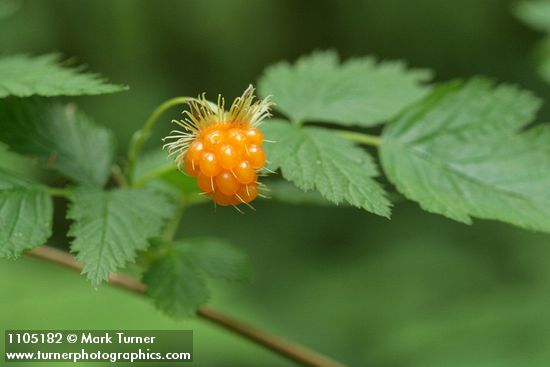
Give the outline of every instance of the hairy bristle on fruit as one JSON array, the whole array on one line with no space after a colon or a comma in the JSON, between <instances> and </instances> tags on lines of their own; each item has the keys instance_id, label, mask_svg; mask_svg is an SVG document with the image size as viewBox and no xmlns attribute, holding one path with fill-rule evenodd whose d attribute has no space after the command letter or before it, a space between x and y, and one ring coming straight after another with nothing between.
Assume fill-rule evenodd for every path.
<instances>
[{"instance_id":1,"label":"hairy bristle on fruit","mask_svg":"<svg viewBox=\"0 0 550 367\"><path fill-rule=\"evenodd\" d=\"M197 183L201 191L209 196L220 206L248 204L258 196L262 196L259 191L266 187L257 181L266 162L266 157L263 148L264 136L258 127L264 119L270 116L270 108L272 104L269 97L262 100L256 98L251 84L241 96L235 99L228 111L225 111L225 100L220 94L216 104L209 102L204 94L188 102L189 110L184 111L185 119L172 121L184 129L174 130L163 140L168 142L163 146L174 160L180 170L197 179Z\"/></svg>"}]
</instances>

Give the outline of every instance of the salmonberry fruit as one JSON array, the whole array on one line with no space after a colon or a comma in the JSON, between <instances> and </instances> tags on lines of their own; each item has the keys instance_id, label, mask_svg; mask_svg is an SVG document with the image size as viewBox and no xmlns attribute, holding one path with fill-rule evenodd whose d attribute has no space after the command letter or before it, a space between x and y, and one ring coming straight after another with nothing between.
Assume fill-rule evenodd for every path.
<instances>
[{"instance_id":1,"label":"salmonberry fruit","mask_svg":"<svg viewBox=\"0 0 550 367\"><path fill-rule=\"evenodd\" d=\"M258 193L258 184L256 183L252 183L247 185L242 185L237 193L238 197L243 201L247 203L252 201L257 197Z\"/></svg>"},{"instance_id":2,"label":"salmonberry fruit","mask_svg":"<svg viewBox=\"0 0 550 367\"><path fill-rule=\"evenodd\" d=\"M219 165L217 156L214 152L206 151L201 155L200 162L200 172L207 176L211 177L215 176L221 172L221 166ZM185 162L185 156L184 159Z\"/></svg>"},{"instance_id":3,"label":"salmonberry fruit","mask_svg":"<svg viewBox=\"0 0 550 367\"><path fill-rule=\"evenodd\" d=\"M257 127L263 119L269 116L270 103L268 98L255 101L254 90L251 85L243 95L235 100L228 112L223 111L224 99L219 98L217 107L209 103L204 96L189 101L190 111L185 111L187 118L181 121L176 121L185 131L175 131L175 135L166 138L175 140L165 145L176 160L178 167L183 168L187 174L196 178L199 189L210 197L218 204L224 206L230 205L247 204L255 199L259 195L258 172L266 164L266 156L262 146L265 137Z\"/></svg>"},{"instance_id":4,"label":"salmonberry fruit","mask_svg":"<svg viewBox=\"0 0 550 367\"><path fill-rule=\"evenodd\" d=\"M264 151L261 146L262 145L252 144L247 147L247 150L248 160L252 168L257 169L263 167L266 161L266 156Z\"/></svg>"},{"instance_id":5,"label":"salmonberry fruit","mask_svg":"<svg viewBox=\"0 0 550 367\"><path fill-rule=\"evenodd\" d=\"M198 173L197 178L197 183L200 190L205 193L210 193L215 191L215 182L213 177L208 177L201 173Z\"/></svg>"},{"instance_id":6,"label":"salmonberry fruit","mask_svg":"<svg viewBox=\"0 0 550 367\"><path fill-rule=\"evenodd\" d=\"M233 195L239 191L241 184L230 171L223 171L215 177L216 186L223 194L228 195Z\"/></svg>"},{"instance_id":7,"label":"salmonberry fruit","mask_svg":"<svg viewBox=\"0 0 550 367\"><path fill-rule=\"evenodd\" d=\"M220 147L217 153L219 163L222 168L230 170L236 166L238 162L239 155L232 145L227 144Z\"/></svg>"}]
</instances>

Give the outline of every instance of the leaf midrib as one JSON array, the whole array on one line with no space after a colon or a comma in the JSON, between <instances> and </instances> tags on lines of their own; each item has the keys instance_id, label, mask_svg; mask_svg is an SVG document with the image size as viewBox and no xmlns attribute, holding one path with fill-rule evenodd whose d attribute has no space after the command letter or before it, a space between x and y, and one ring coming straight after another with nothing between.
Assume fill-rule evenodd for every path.
<instances>
[{"instance_id":1,"label":"leaf midrib","mask_svg":"<svg viewBox=\"0 0 550 367\"><path fill-rule=\"evenodd\" d=\"M98 255L98 260L96 266L95 272L96 278L99 273L102 263L101 259L105 248L105 239L107 234L107 230L108 226L107 225L109 214L108 205L110 193L106 191L103 195L103 199L102 222L102 227L100 239L100 243Z\"/></svg>"}]
</instances>

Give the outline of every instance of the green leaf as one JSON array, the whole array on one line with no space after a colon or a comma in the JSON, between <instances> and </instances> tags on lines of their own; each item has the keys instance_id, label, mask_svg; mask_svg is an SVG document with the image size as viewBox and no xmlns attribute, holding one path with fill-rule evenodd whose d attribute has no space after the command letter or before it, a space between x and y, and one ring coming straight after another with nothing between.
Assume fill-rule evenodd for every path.
<instances>
[{"instance_id":1,"label":"green leaf","mask_svg":"<svg viewBox=\"0 0 550 367\"><path fill-rule=\"evenodd\" d=\"M156 177L161 176L172 171L177 170L176 166L171 159L169 159L167 154L164 150L156 149L155 150L149 151L142 154L136 163L134 175L134 179L136 182L147 181L152 177Z\"/></svg>"},{"instance_id":2,"label":"green leaf","mask_svg":"<svg viewBox=\"0 0 550 367\"><path fill-rule=\"evenodd\" d=\"M333 123L348 125L372 126L388 120L409 104L421 98L428 92L428 88L420 84L431 79L431 72L424 70L407 70L402 62L389 61L377 63L372 57L352 59L340 64L336 52L317 52L300 59L293 65L283 62L268 68L258 83L261 95L273 95L277 109L294 121L309 121Z\"/></svg>"},{"instance_id":3,"label":"green leaf","mask_svg":"<svg viewBox=\"0 0 550 367\"><path fill-rule=\"evenodd\" d=\"M39 174L40 170L37 170L36 163L31 159L12 152L7 148L9 147L0 141L0 168L14 173L20 176L25 177L32 179Z\"/></svg>"},{"instance_id":4,"label":"green leaf","mask_svg":"<svg viewBox=\"0 0 550 367\"><path fill-rule=\"evenodd\" d=\"M104 185L109 176L114 157L115 146L113 136L110 131L95 124L91 119L71 105L66 106L56 105L51 106L39 100L24 100L18 99L12 101L0 100L0 140L8 144L13 151L38 157L41 163L47 167L54 169L78 183L100 186Z\"/></svg>"},{"instance_id":5,"label":"green leaf","mask_svg":"<svg viewBox=\"0 0 550 367\"><path fill-rule=\"evenodd\" d=\"M288 181L277 179L279 180L271 180L265 183L269 190L269 196L275 200L287 203L301 205L332 206L332 203L327 200L317 191L303 191Z\"/></svg>"},{"instance_id":6,"label":"green leaf","mask_svg":"<svg viewBox=\"0 0 550 367\"><path fill-rule=\"evenodd\" d=\"M70 249L77 254L77 259L84 263L83 271L94 286L98 286L102 281L107 279L110 272L114 272L123 267L126 263L135 259L136 251L145 249L148 245L148 239L159 235L165 222L173 213L174 206L163 195L153 191L147 190L118 189L110 191L103 191L91 188L81 188L74 191L70 198L71 202L67 216L75 222L70 226L69 236L74 237Z\"/></svg>"},{"instance_id":7,"label":"green leaf","mask_svg":"<svg viewBox=\"0 0 550 367\"><path fill-rule=\"evenodd\" d=\"M523 21L527 24L541 31L550 32L550 0L536 0L532 1L523 1L517 4L515 11L516 15Z\"/></svg>"},{"instance_id":8,"label":"green leaf","mask_svg":"<svg viewBox=\"0 0 550 367\"><path fill-rule=\"evenodd\" d=\"M280 168L284 178L293 182L300 188L305 191L316 189L328 200L337 204L344 202L382 216L390 217L390 202L386 199L384 190L373 178L377 173L377 169L371 157L366 151L355 146L350 142L322 128L312 127L301 127L280 121L271 120L261 127L268 139L276 142L265 146L268 159L272 162L270 168L274 170Z\"/></svg>"},{"instance_id":9,"label":"green leaf","mask_svg":"<svg viewBox=\"0 0 550 367\"><path fill-rule=\"evenodd\" d=\"M33 95L44 96L62 96L93 95L123 91L128 88L124 86L109 84L97 74L84 73L82 67L73 67L67 62L60 62L61 56L54 54L49 54L33 57L26 55L13 55L0 57L0 98L9 96L28 97Z\"/></svg>"},{"instance_id":10,"label":"green leaf","mask_svg":"<svg viewBox=\"0 0 550 367\"><path fill-rule=\"evenodd\" d=\"M446 85L433 92L428 98L409 109L386 127L382 137L381 156L383 167L389 178L407 198L417 201L425 210L467 223L471 222L471 216L504 221L526 228L550 232L550 136L550 127L544 126L518 133L526 124L531 122L540 104L539 100L531 94L509 86L494 87L489 81L477 79L462 86L457 83Z\"/></svg>"},{"instance_id":11,"label":"green leaf","mask_svg":"<svg viewBox=\"0 0 550 367\"><path fill-rule=\"evenodd\" d=\"M250 273L246 256L235 247L225 241L213 238L196 238L179 240L173 243L163 244L169 248L164 254L155 261L144 275L144 281L147 286L148 293L153 299L157 307L169 315L175 317L183 317L191 315L202 305L208 301L209 293L205 279L206 277L221 278L227 280L243 280L248 279Z\"/></svg>"},{"instance_id":12,"label":"green leaf","mask_svg":"<svg viewBox=\"0 0 550 367\"><path fill-rule=\"evenodd\" d=\"M249 278L250 272L246 255L237 248L226 241L214 238L196 238L192 239L187 239L178 241L174 244L179 256L191 258L198 268L210 277L234 281L242 281Z\"/></svg>"},{"instance_id":13,"label":"green leaf","mask_svg":"<svg viewBox=\"0 0 550 367\"><path fill-rule=\"evenodd\" d=\"M180 200L182 197L189 202L195 200L200 193L195 178L187 175L179 171L171 159L169 159L165 151L159 149L143 154L136 164L134 178L136 187L144 186L154 188L157 190L162 191L176 200Z\"/></svg>"},{"instance_id":14,"label":"green leaf","mask_svg":"<svg viewBox=\"0 0 550 367\"><path fill-rule=\"evenodd\" d=\"M50 196L38 186L17 177L4 170L0 169L0 257L16 257L24 250L33 248L44 244L51 234L52 228L53 205Z\"/></svg>"},{"instance_id":15,"label":"green leaf","mask_svg":"<svg viewBox=\"0 0 550 367\"><path fill-rule=\"evenodd\" d=\"M539 43L537 48L535 54L537 65L537 69L540 76L548 83L550 83L550 37L546 37L544 40Z\"/></svg>"},{"instance_id":16,"label":"green leaf","mask_svg":"<svg viewBox=\"0 0 550 367\"><path fill-rule=\"evenodd\" d=\"M546 82L550 83L550 37L548 37L550 34L550 0L537 0L533 1L523 1L517 4L515 10L516 15L527 24L534 28L547 33L548 36L538 44L535 50L535 55L538 71L541 76Z\"/></svg>"},{"instance_id":17,"label":"green leaf","mask_svg":"<svg viewBox=\"0 0 550 367\"><path fill-rule=\"evenodd\" d=\"M181 255L177 250L173 249L152 264L148 271L144 275L143 280L147 287L147 293L153 300L157 308L161 310L169 316L179 318L193 315L199 307L207 302L209 298L209 291L204 278L197 266L190 258Z\"/></svg>"}]
</instances>

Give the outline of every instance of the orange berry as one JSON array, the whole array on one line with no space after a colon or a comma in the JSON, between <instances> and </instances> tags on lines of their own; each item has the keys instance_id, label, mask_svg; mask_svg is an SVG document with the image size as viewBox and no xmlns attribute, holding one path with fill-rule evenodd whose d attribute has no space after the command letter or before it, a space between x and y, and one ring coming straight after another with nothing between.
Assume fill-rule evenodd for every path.
<instances>
[{"instance_id":1,"label":"orange berry","mask_svg":"<svg viewBox=\"0 0 550 367\"><path fill-rule=\"evenodd\" d=\"M262 144L264 137L259 129L248 126L227 125L211 126L202 132L199 138L190 144L183 161L186 172L197 179L197 185L202 192L207 194L218 204L222 206L243 204L243 202L247 203L255 199L258 194L258 190L256 170L264 166L266 157Z\"/></svg>"},{"instance_id":2,"label":"orange berry","mask_svg":"<svg viewBox=\"0 0 550 367\"><path fill-rule=\"evenodd\" d=\"M261 146L254 144L252 144L247 147L248 157L248 159L252 168L257 169L258 169L264 166L266 160L266 156L264 151Z\"/></svg>"},{"instance_id":3,"label":"orange berry","mask_svg":"<svg viewBox=\"0 0 550 367\"><path fill-rule=\"evenodd\" d=\"M240 189L241 185L231 172L227 171L223 171L215 177L216 188L224 194L229 196L233 195Z\"/></svg>"},{"instance_id":4,"label":"orange berry","mask_svg":"<svg viewBox=\"0 0 550 367\"><path fill-rule=\"evenodd\" d=\"M215 192L208 195L219 205L224 206L233 205L237 205L240 201L239 202L235 195L228 196L230 195L225 195L219 191L215 191Z\"/></svg>"},{"instance_id":5,"label":"orange berry","mask_svg":"<svg viewBox=\"0 0 550 367\"><path fill-rule=\"evenodd\" d=\"M216 156L214 153L207 151L202 154L200 161L200 171L205 175L210 177L215 176L222 170L219 164Z\"/></svg>"},{"instance_id":6,"label":"orange berry","mask_svg":"<svg viewBox=\"0 0 550 367\"><path fill-rule=\"evenodd\" d=\"M197 184L200 190L205 193L210 193L216 190L215 186L214 179L211 177L206 176L203 174L199 172L197 176Z\"/></svg>"},{"instance_id":7,"label":"orange berry","mask_svg":"<svg viewBox=\"0 0 550 367\"><path fill-rule=\"evenodd\" d=\"M232 128L228 130L226 135L227 141L230 144L239 152L243 150L246 144L246 136L242 129L236 128Z\"/></svg>"},{"instance_id":8,"label":"orange berry","mask_svg":"<svg viewBox=\"0 0 550 367\"><path fill-rule=\"evenodd\" d=\"M238 161L238 154L234 148L230 145L224 145L220 147L217 153L217 157L219 161L220 166L225 169L231 169L237 165Z\"/></svg>"},{"instance_id":9,"label":"orange berry","mask_svg":"<svg viewBox=\"0 0 550 367\"><path fill-rule=\"evenodd\" d=\"M188 156L190 160L194 161L197 166L201 158L202 154L205 150L203 142L200 140L195 140L190 144L186 154L186 156Z\"/></svg>"},{"instance_id":10,"label":"orange berry","mask_svg":"<svg viewBox=\"0 0 550 367\"><path fill-rule=\"evenodd\" d=\"M254 170L250 164L247 160L242 160L244 161L239 162L232 171L237 179L241 184L248 184L257 180L257 176Z\"/></svg>"},{"instance_id":11,"label":"orange berry","mask_svg":"<svg viewBox=\"0 0 550 367\"><path fill-rule=\"evenodd\" d=\"M247 139L248 142L251 143L260 145L262 144L264 140L264 136L262 132L258 129L252 127L245 130L245 135Z\"/></svg>"},{"instance_id":12,"label":"orange berry","mask_svg":"<svg viewBox=\"0 0 550 367\"><path fill-rule=\"evenodd\" d=\"M266 163L266 154L263 149L264 135L258 127L262 120L270 115L269 111L272 104L269 99L257 100L252 86L249 86L241 96L233 101L230 108L226 111L224 99L220 96L217 105L208 101L204 94L189 101L185 119L176 122L182 129L172 131L163 147L167 149L169 156L174 157L179 169L196 178L197 184L203 194L207 195L220 205L237 205L254 200L258 194L258 174Z\"/></svg>"},{"instance_id":13,"label":"orange berry","mask_svg":"<svg viewBox=\"0 0 550 367\"><path fill-rule=\"evenodd\" d=\"M197 176L200 171L199 168L199 163L197 160L196 162L190 159L189 154L186 154L184 158L184 164L185 170L189 175L194 177Z\"/></svg>"},{"instance_id":14,"label":"orange berry","mask_svg":"<svg viewBox=\"0 0 550 367\"><path fill-rule=\"evenodd\" d=\"M258 193L258 187L257 183L254 182L247 185L242 185L236 195L246 203L248 203L252 201L257 197Z\"/></svg>"},{"instance_id":15,"label":"orange berry","mask_svg":"<svg viewBox=\"0 0 550 367\"><path fill-rule=\"evenodd\" d=\"M224 138L224 134L219 130L215 130L208 132L204 137L204 144L206 149L208 150L215 151L223 142Z\"/></svg>"}]
</instances>

